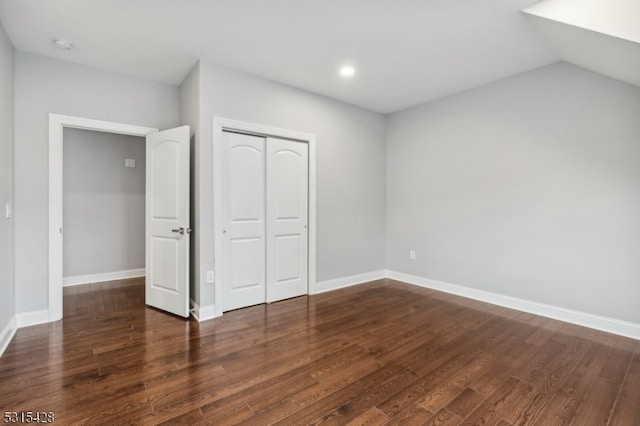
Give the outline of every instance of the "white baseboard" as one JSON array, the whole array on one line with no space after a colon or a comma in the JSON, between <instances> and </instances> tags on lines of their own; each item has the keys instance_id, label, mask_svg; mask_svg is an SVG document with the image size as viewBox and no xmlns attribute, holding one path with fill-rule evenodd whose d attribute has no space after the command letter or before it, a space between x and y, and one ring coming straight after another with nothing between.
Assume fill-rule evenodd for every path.
<instances>
[{"instance_id":1,"label":"white baseboard","mask_svg":"<svg viewBox=\"0 0 640 426\"><path fill-rule=\"evenodd\" d=\"M196 301L191 300L191 312L194 317L199 322L201 322L212 319L222 315L220 314L216 315L215 308L214 310L214 305L201 306L195 302Z\"/></svg>"},{"instance_id":2,"label":"white baseboard","mask_svg":"<svg viewBox=\"0 0 640 426\"><path fill-rule=\"evenodd\" d=\"M391 279L472 299L525 312L550 318L614 334L640 340L640 324L597 315L513 297L443 282L393 271L387 271L387 277Z\"/></svg>"},{"instance_id":3,"label":"white baseboard","mask_svg":"<svg viewBox=\"0 0 640 426\"><path fill-rule=\"evenodd\" d=\"M315 289L311 294L316 294L343 288L376 280L386 278L386 270L380 270L367 273L353 275L325 281L316 282Z\"/></svg>"},{"instance_id":4,"label":"white baseboard","mask_svg":"<svg viewBox=\"0 0 640 426\"><path fill-rule=\"evenodd\" d=\"M15 316L10 319L8 323L0 333L0 357L3 355L8 346L11 341L17 330L16 318Z\"/></svg>"},{"instance_id":5,"label":"white baseboard","mask_svg":"<svg viewBox=\"0 0 640 426\"><path fill-rule=\"evenodd\" d=\"M23 313L16 314L16 324L18 328L27 327L29 326L42 324L46 323L51 322L48 308L44 310L41 310Z\"/></svg>"},{"instance_id":6,"label":"white baseboard","mask_svg":"<svg viewBox=\"0 0 640 426\"><path fill-rule=\"evenodd\" d=\"M87 275L63 277L63 287L87 284L93 283L127 279L131 278L144 277L146 272L145 268L138 268L140 269L135 269Z\"/></svg>"}]
</instances>

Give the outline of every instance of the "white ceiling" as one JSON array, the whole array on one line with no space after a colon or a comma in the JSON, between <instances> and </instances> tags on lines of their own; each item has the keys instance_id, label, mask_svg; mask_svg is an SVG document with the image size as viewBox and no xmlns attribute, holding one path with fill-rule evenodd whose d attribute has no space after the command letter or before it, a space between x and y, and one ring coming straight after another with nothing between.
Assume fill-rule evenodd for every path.
<instances>
[{"instance_id":1,"label":"white ceiling","mask_svg":"<svg viewBox=\"0 0 640 426\"><path fill-rule=\"evenodd\" d=\"M198 60L223 65L384 113L392 112L555 62L562 57L552 38L541 37L536 27L520 10L533 5L536 0L0 0L0 21L17 49L171 84L178 85ZM337 76L338 66L348 63L357 67L357 75L348 81ZM75 49L68 52L55 49L51 40L57 37L74 42Z\"/></svg>"}]
</instances>

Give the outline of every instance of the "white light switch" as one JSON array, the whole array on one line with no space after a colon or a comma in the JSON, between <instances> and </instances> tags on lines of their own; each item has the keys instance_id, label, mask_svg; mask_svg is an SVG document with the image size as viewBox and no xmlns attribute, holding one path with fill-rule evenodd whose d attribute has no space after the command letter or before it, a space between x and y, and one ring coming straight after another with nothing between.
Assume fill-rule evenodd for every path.
<instances>
[{"instance_id":1,"label":"white light switch","mask_svg":"<svg viewBox=\"0 0 640 426\"><path fill-rule=\"evenodd\" d=\"M12 208L11 203L6 203L5 208L5 218L10 219L12 215Z\"/></svg>"},{"instance_id":2,"label":"white light switch","mask_svg":"<svg viewBox=\"0 0 640 426\"><path fill-rule=\"evenodd\" d=\"M214 271L209 270L206 274L206 279L207 283L214 283Z\"/></svg>"},{"instance_id":3,"label":"white light switch","mask_svg":"<svg viewBox=\"0 0 640 426\"><path fill-rule=\"evenodd\" d=\"M125 167L131 168L135 168L136 166L136 160L134 159L125 159Z\"/></svg>"},{"instance_id":4,"label":"white light switch","mask_svg":"<svg viewBox=\"0 0 640 426\"><path fill-rule=\"evenodd\" d=\"M411 260L415 260L416 258L416 252L414 250L410 250L409 253L409 259Z\"/></svg>"}]
</instances>

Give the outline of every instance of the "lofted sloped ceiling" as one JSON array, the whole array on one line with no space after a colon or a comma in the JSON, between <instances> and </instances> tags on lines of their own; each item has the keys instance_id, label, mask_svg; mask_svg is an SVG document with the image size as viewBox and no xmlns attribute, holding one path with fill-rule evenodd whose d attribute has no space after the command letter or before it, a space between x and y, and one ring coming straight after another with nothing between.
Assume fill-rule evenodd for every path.
<instances>
[{"instance_id":1,"label":"lofted sloped ceiling","mask_svg":"<svg viewBox=\"0 0 640 426\"><path fill-rule=\"evenodd\" d=\"M582 67L640 87L640 0L545 0L523 10L543 36L550 42L561 59Z\"/></svg>"},{"instance_id":2,"label":"lofted sloped ceiling","mask_svg":"<svg viewBox=\"0 0 640 426\"><path fill-rule=\"evenodd\" d=\"M389 113L552 63L563 59L624 80L628 65L616 66L617 76L575 57L575 44L586 46L587 41L556 34L566 31L567 24L535 11L536 0L140 0L0 0L0 21L16 49L175 85L179 84L199 59L256 75L383 113ZM338 67L347 64L356 67L356 75L347 81L337 74ZM67 39L76 46L72 51L57 50L52 43L53 38ZM616 60L623 61L631 44ZM556 25L566 29L547 29Z\"/></svg>"}]
</instances>

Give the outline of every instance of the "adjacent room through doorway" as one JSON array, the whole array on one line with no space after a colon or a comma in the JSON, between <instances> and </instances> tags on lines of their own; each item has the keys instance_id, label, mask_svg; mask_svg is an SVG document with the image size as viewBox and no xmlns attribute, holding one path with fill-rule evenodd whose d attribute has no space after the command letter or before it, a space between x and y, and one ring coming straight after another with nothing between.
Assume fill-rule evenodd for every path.
<instances>
[{"instance_id":1,"label":"adjacent room through doorway","mask_svg":"<svg viewBox=\"0 0 640 426\"><path fill-rule=\"evenodd\" d=\"M71 128L65 128L63 135L63 287L145 276L145 140L141 137Z\"/></svg>"}]
</instances>

